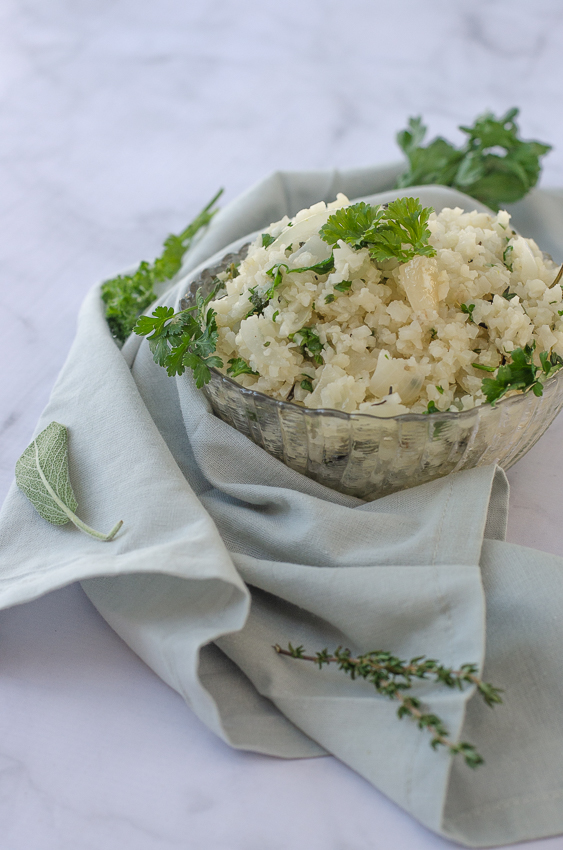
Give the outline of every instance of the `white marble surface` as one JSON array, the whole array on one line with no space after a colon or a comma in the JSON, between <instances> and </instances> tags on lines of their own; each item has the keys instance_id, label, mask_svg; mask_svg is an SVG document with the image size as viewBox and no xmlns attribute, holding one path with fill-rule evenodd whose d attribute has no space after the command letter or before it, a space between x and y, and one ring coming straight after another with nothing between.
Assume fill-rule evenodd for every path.
<instances>
[{"instance_id":1,"label":"white marble surface","mask_svg":"<svg viewBox=\"0 0 563 850\"><path fill-rule=\"evenodd\" d=\"M423 113L432 133L457 138L455 128L486 108L499 112L519 104L523 134L555 143L542 175L544 186L563 186L561 39L563 35L563 7L558 0L443 0L347 1L189 0L83 0L4 0L0 7L0 301L2 324L0 339L0 496L8 489L17 455L24 449L70 345L79 303L92 283L141 258L152 258L168 231L179 230L222 184L229 199L272 170L355 166L398 159L394 135L409 115ZM433 850L454 846L424 830L350 771L331 758L287 762L229 750L198 722L175 693L157 679L107 627L76 585L0 615L0 847L4 850L286 850ZM560 501L562 419L513 471L510 539L562 554L563 536L542 507ZM526 845L535 850L563 850L562 836Z\"/></svg>"}]
</instances>

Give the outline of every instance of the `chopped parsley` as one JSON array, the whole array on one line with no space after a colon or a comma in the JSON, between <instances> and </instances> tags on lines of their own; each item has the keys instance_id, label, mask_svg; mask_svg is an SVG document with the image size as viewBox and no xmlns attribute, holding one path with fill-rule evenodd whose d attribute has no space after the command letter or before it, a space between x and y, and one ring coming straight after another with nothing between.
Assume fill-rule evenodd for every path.
<instances>
[{"instance_id":1,"label":"chopped parsley","mask_svg":"<svg viewBox=\"0 0 563 850\"><path fill-rule=\"evenodd\" d=\"M527 345L523 348L514 349L511 356L513 362L499 366L495 378L484 378L482 382L482 390L487 401L493 404L510 391L520 391L531 390L537 396L541 396L543 392L543 383L554 374L563 367L563 358L554 353L543 352L539 355L541 366L537 367L533 361L533 357L535 345Z\"/></svg>"},{"instance_id":2,"label":"chopped parsley","mask_svg":"<svg viewBox=\"0 0 563 850\"><path fill-rule=\"evenodd\" d=\"M235 378L242 374L248 374L258 376L259 373L253 370L247 362L242 358L231 358L228 362L227 374L234 378Z\"/></svg>"},{"instance_id":3,"label":"chopped parsley","mask_svg":"<svg viewBox=\"0 0 563 850\"><path fill-rule=\"evenodd\" d=\"M472 315L475 308L475 304L466 305L465 303L460 305L461 312L469 316L469 322L474 323L473 315Z\"/></svg>"},{"instance_id":4,"label":"chopped parsley","mask_svg":"<svg viewBox=\"0 0 563 850\"><path fill-rule=\"evenodd\" d=\"M386 207L374 206L361 202L338 210L328 218L327 222L319 231L321 238L329 244L334 244L341 240L357 249L368 248L372 258L378 262L394 259L404 264L417 255L434 256L437 252L428 243L430 232L427 226L429 216L433 208L423 208L417 199L406 197L390 202Z\"/></svg>"},{"instance_id":5,"label":"chopped parsley","mask_svg":"<svg viewBox=\"0 0 563 850\"><path fill-rule=\"evenodd\" d=\"M440 385L436 385L436 390L441 394L445 393L444 392L444 389Z\"/></svg>"},{"instance_id":6,"label":"chopped parsley","mask_svg":"<svg viewBox=\"0 0 563 850\"><path fill-rule=\"evenodd\" d=\"M440 412L435 403L432 399L428 403L426 411L424 411L424 414L429 414L438 413Z\"/></svg>"},{"instance_id":7,"label":"chopped parsley","mask_svg":"<svg viewBox=\"0 0 563 850\"><path fill-rule=\"evenodd\" d=\"M510 291L509 287L506 287L501 296L507 300L510 300L516 297L516 293Z\"/></svg>"},{"instance_id":8,"label":"chopped parsley","mask_svg":"<svg viewBox=\"0 0 563 850\"><path fill-rule=\"evenodd\" d=\"M325 304L328 304L334 302L336 297L335 295L331 293L325 296ZM563 311L562 310L560 314L563 313Z\"/></svg>"},{"instance_id":9,"label":"chopped parsley","mask_svg":"<svg viewBox=\"0 0 563 850\"><path fill-rule=\"evenodd\" d=\"M275 241L276 237L266 233L261 234L261 241L262 247L266 248L268 247Z\"/></svg>"},{"instance_id":10,"label":"chopped parsley","mask_svg":"<svg viewBox=\"0 0 563 850\"><path fill-rule=\"evenodd\" d=\"M513 266L509 259L510 255L514 250L512 245L508 244L505 249L503 253L503 262L507 269L511 272L513 271Z\"/></svg>"},{"instance_id":11,"label":"chopped parsley","mask_svg":"<svg viewBox=\"0 0 563 850\"><path fill-rule=\"evenodd\" d=\"M348 292L350 289L352 285L352 281L343 281L334 285L334 289L340 292Z\"/></svg>"},{"instance_id":12,"label":"chopped parsley","mask_svg":"<svg viewBox=\"0 0 563 850\"><path fill-rule=\"evenodd\" d=\"M458 127L467 137L465 144L458 149L442 137L437 137L426 146L422 145L427 130L420 117L409 119L408 128L397 135L397 142L407 157L409 167L398 179L396 186L402 188L415 185L438 184L452 186L483 202L496 211L502 206L520 200L536 185L541 168L539 159L551 150L551 146L535 141L524 141L519 138L519 129L515 121L519 112L518 108L513 108L498 119L491 113L486 113L478 117L471 127Z\"/></svg>"},{"instance_id":13,"label":"chopped parsley","mask_svg":"<svg viewBox=\"0 0 563 850\"><path fill-rule=\"evenodd\" d=\"M323 365L323 359L321 355L324 347L320 340L318 333L311 327L305 327L295 333L288 336L289 340L293 341L296 337L300 337L297 341L301 349L303 356L309 356L319 365Z\"/></svg>"},{"instance_id":14,"label":"chopped parsley","mask_svg":"<svg viewBox=\"0 0 563 850\"><path fill-rule=\"evenodd\" d=\"M302 372L303 379L300 383L300 387L304 390L308 392L313 392L313 388L312 381L310 376Z\"/></svg>"}]
</instances>

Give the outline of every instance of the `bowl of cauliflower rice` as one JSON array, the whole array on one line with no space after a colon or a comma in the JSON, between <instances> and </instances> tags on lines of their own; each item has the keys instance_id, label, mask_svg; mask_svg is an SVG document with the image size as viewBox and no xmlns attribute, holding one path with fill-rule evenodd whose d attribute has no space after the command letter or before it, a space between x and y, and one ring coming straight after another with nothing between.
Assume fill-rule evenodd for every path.
<instances>
[{"instance_id":1,"label":"bowl of cauliflower rice","mask_svg":"<svg viewBox=\"0 0 563 850\"><path fill-rule=\"evenodd\" d=\"M436 187L418 187L402 198L400 191L353 203L341 194L330 204L318 203L233 245L185 286L176 316L190 316L196 330L187 361L216 414L285 464L331 488L368 500L466 468L494 462L509 468L536 442L563 405L563 283L557 265L532 241L514 231L507 211L495 214L466 196ZM447 204L451 196L465 205Z\"/></svg>"}]
</instances>

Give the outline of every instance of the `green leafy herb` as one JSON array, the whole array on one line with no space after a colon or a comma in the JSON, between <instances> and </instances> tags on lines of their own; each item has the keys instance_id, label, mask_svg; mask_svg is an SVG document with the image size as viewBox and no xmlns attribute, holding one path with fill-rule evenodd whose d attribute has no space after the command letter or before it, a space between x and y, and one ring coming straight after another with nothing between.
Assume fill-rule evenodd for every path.
<instances>
[{"instance_id":1,"label":"green leafy herb","mask_svg":"<svg viewBox=\"0 0 563 850\"><path fill-rule=\"evenodd\" d=\"M228 361L227 375L228 374L235 378L242 374L248 374L256 376L260 373L253 370L243 358L233 358Z\"/></svg>"},{"instance_id":2,"label":"green leafy herb","mask_svg":"<svg viewBox=\"0 0 563 850\"><path fill-rule=\"evenodd\" d=\"M55 525L64 525L70 521L83 532L100 540L107 541L112 540L122 525L122 521L118 522L108 534L98 532L81 521L75 514L78 504L70 481L68 459L68 432L65 426L57 422L53 421L36 437L17 461L15 471L16 483L42 517Z\"/></svg>"},{"instance_id":3,"label":"green leafy herb","mask_svg":"<svg viewBox=\"0 0 563 850\"><path fill-rule=\"evenodd\" d=\"M426 414L430 414L439 413L440 411L433 400L432 400L428 402L428 403L426 411L423 412Z\"/></svg>"},{"instance_id":4,"label":"green leafy herb","mask_svg":"<svg viewBox=\"0 0 563 850\"><path fill-rule=\"evenodd\" d=\"M143 260L133 275L120 275L105 282L101 288L101 297L106 306L106 319L112 333L117 340L124 342L134 328L137 318L156 298L155 286L172 278L179 271L184 255L191 245L196 234L209 223L217 211L214 207L223 190L220 190L192 222L178 235L169 235L165 241L163 254L151 264Z\"/></svg>"},{"instance_id":5,"label":"green leafy herb","mask_svg":"<svg viewBox=\"0 0 563 850\"><path fill-rule=\"evenodd\" d=\"M334 294L331 293L325 296L325 304L328 304L334 302L336 297ZM560 312L563 313L563 311Z\"/></svg>"},{"instance_id":6,"label":"green leafy herb","mask_svg":"<svg viewBox=\"0 0 563 850\"><path fill-rule=\"evenodd\" d=\"M507 269L511 272L513 271L513 267L509 259L510 255L514 250L512 245L508 244L503 252L503 262Z\"/></svg>"},{"instance_id":7,"label":"green leafy herb","mask_svg":"<svg viewBox=\"0 0 563 850\"><path fill-rule=\"evenodd\" d=\"M440 385L436 385L436 390L441 394L445 393L444 392L444 389Z\"/></svg>"},{"instance_id":8,"label":"green leafy herb","mask_svg":"<svg viewBox=\"0 0 563 850\"><path fill-rule=\"evenodd\" d=\"M292 341L297 337L299 337L298 343L304 356L309 355L318 365L322 365L323 361L321 354L324 348L316 331L311 327L305 327L293 334L290 334L288 338Z\"/></svg>"},{"instance_id":9,"label":"green leafy herb","mask_svg":"<svg viewBox=\"0 0 563 850\"><path fill-rule=\"evenodd\" d=\"M468 766L474 768L485 763L474 746L466 742L455 743L449 739L449 733L443 722L437 715L426 712L420 700L404 693L412 688L413 680L432 680L448 688L462 690L466 685L473 686L489 707L502 703L501 690L491 684L482 681L477 675L478 669L475 664L464 664L457 670L443 666L437 660L419 656L407 662L386 651L377 650L353 657L349 649L338 648L331 654L326 648L314 655L306 655L303 646L293 647L290 642L286 651L277 644L273 647L278 654L315 663L320 669L334 663L354 680L363 679L372 683L377 693L400 702L397 714L400 719L407 716L416 722L419 728L429 731L432 736L431 745L434 749L445 747L451 755L461 754Z\"/></svg>"},{"instance_id":10,"label":"green leafy herb","mask_svg":"<svg viewBox=\"0 0 563 850\"><path fill-rule=\"evenodd\" d=\"M510 292L509 287L506 287L501 296L507 300L510 300L516 297L516 293Z\"/></svg>"},{"instance_id":11,"label":"green leafy herb","mask_svg":"<svg viewBox=\"0 0 563 850\"><path fill-rule=\"evenodd\" d=\"M437 252L428 243L430 232L427 225L432 208L423 208L417 199L405 197L391 202L384 208L371 206L362 202L338 210L328 218L327 222L319 231L320 237L330 245L342 240L356 248L368 248L372 258L379 262L394 259L404 264L417 255L434 256Z\"/></svg>"},{"instance_id":12,"label":"green leafy herb","mask_svg":"<svg viewBox=\"0 0 563 850\"><path fill-rule=\"evenodd\" d=\"M482 371L491 372L491 373L495 371L496 367L490 366L489 366L475 362L471 364L475 368Z\"/></svg>"},{"instance_id":13,"label":"green leafy herb","mask_svg":"<svg viewBox=\"0 0 563 850\"><path fill-rule=\"evenodd\" d=\"M436 339L438 335L436 330L435 328L431 328L430 333L430 338L431 340L435 340Z\"/></svg>"},{"instance_id":14,"label":"green leafy herb","mask_svg":"<svg viewBox=\"0 0 563 850\"><path fill-rule=\"evenodd\" d=\"M211 377L210 368L223 366L223 362L218 356L212 356L216 348L218 333L214 309L208 307L209 303L223 286L223 281L219 281L205 299L199 290L196 296L196 304L175 314L171 307L157 307L150 317L144 315L138 319L134 332L147 338L156 363L166 368L169 376L180 375L188 368L192 369L197 388L201 388Z\"/></svg>"},{"instance_id":15,"label":"green leafy herb","mask_svg":"<svg viewBox=\"0 0 563 850\"><path fill-rule=\"evenodd\" d=\"M261 241L262 247L268 248L266 247L268 247L275 241L276 237L266 233L261 234Z\"/></svg>"},{"instance_id":16,"label":"green leafy herb","mask_svg":"<svg viewBox=\"0 0 563 850\"><path fill-rule=\"evenodd\" d=\"M305 379L300 382L300 386L302 389L311 393L313 392L313 387L312 382L310 376L304 374L304 378Z\"/></svg>"},{"instance_id":17,"label":"green leafy herb","mask_svg":"<svg viewBox=\"0 0 563 850\"><path fill-rule=\"evenodd\" d=\"M465 303L460 305L461 312L469 316L469 322L474 323L473 316L473 312L475 308L475 304L466 305Z\"/></svg>"},{"instance_id":18,"label":"green leafy herb","mask_svg":"<svg viewBox=\"0 0 563 850\"><path fill-rule=\"evenodd\" d=\"M352 285L352 281L343 281L334 285L334 289L340 292L348 292L350 289Z\"/></svg>"},{"instance_id":19,"label":"green leafy herb","mask_svg":"<svg viewBox=\"0 0 563 850\"><path fill-rule=\"evenodd\" d=\"M261 293L256 292L257 286L250 290L251 294L249 300L253 303L254 307L247 315L247 317L256 313L260 315L275 295L278 288L281 284L284 276L283 270L284 268L286 273L297 274L312 271L317 274L322 275L330 273L334 270L334 257L332 253L330 257L311 266L292 269L285 263L278 263L273 266L266 272L269 277L273 279L271 286Z\"/></svg>"},{"instance_id":20,"label":"green leafy herb","mask_svg":"<svg viewBox=\"0 0 563 850\"><path fill-rule=\"evenodd\" d=\"M380 222L384 216L385 210L379 205L373 206L364 202L360 202L341 209L329 217L326 223L319 231L321 238L329 244L334 244L341 240L357 248L366 247L365 234Z\"/></svg>"},{"instance_id":21,"label":"green leafy herb","mask_svg":"<svg viewBox=\"0 0 563 850\"><path fill-rule=\"evenodd\" d=\"M534 394L539 397L543 394L543 383L563 367L563 359L555 353L541 352L539 356L541 367L537 367L533 361L533 357L535 346L535 345L527 345L523 348L515 348L511 354L512 362L499 366L495 378L484 378L482 382L482 390L487 401L493 404L510 391L526 391L531 389Z\"/></svg>"},{"instance_id":22,"label":"green leafy herb","mask_svg":"<svg viewBox=\"0 0 563 850\"><path fill-rule=\"evenodd\" d=\"M458 149L440 136L424 147L422 143L427 131L420 117L409 119L408 128L397 135L397 142L409 160L409 168L397 179L397 189L414 185L437 184L452 186L465 192L496 210L525 196L537 182L541 168L539 159L551 150L551 146L535 141L524 141L519 138L519 130L515 120L520 110L514 108L498 119L490 112L479 116L471 127L458 127L467 137L465 145Z\"/></svg>"}]
</instances>

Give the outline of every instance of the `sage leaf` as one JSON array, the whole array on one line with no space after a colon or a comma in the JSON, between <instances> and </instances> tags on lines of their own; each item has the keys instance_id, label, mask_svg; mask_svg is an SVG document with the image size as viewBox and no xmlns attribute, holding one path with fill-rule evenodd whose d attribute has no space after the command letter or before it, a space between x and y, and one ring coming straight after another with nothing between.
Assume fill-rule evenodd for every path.
<instances>
[{"instance_id":1,"label":"sage leaf","mask_svg":"<svg viewBox=\"0 0 563 850\"><path fill-rule=\"evenodd\" d=\"M75 514L78 504L70 482L68 456L68 432L65 426L53 420L32 442L17 461L15 469L16 484L43 518L55 525L64 525L70 521L83 532L103 541L111 541L122 525L122 520L106 535L93 529L81 521Z\"/></svg>"}]
</instances>

